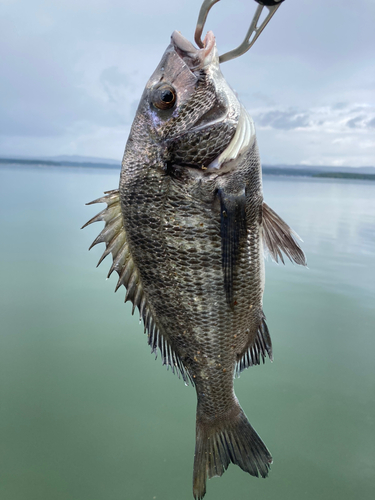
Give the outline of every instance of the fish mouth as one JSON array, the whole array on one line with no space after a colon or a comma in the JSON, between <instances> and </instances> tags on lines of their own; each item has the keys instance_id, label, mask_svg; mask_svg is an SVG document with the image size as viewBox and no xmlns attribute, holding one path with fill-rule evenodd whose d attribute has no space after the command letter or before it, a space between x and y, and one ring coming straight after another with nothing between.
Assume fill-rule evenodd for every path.
<instances>
[{"instance_id":1,"label":"fish mouth","mask_svg":"<svg viewBox=\"0 0 375 500\"><path fill-rule=\"evenodd\" d=\"M210 66L216 58L218 64L218 54L217 54L215 37L212 31L208 32L203 42L204 47L202 49L198 49L178 31L174 31L171 37L171 42L176 52L187 65L191 71L195 71L204 70Z\"/></svg>"}]
</instances>

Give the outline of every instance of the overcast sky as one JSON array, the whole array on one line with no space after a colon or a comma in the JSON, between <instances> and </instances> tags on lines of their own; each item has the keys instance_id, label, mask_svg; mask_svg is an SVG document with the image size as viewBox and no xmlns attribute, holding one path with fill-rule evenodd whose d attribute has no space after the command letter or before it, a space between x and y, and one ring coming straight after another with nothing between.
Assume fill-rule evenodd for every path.
<instances>
[{"instance_id":1,"label":"overcast sky","mask_svg":"<svg viewBox=\"0 0 375 500\"><path fill-rule=\"evenodd\" d=\"M171 33L176 29L192 40L201 0L0 0L0 61L1 66L0 119L0 156L49 156L66 154L104 157L121 160L131 123L143 88L169 43ZM255 120L263 164L301 164L360 166L375 166L375 0L286 0L250 51L240 58L222 65L223 73ZM242 40L256 7L254 0L221 0L211 11L206 28L214 31L220 53L230 50Z\"/></svg>"}]
</instances>

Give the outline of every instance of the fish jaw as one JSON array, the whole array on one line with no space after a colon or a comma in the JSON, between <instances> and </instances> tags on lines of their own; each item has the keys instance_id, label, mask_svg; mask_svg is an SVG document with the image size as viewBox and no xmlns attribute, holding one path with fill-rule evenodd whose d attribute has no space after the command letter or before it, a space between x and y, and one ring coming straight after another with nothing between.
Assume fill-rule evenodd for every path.
<instances>
[{"instance_id":1,"label":"fish jaw","mask_svg":"<svg viewBox=\"0 0 375 500\"><path fill-rule=\"evenodd\" d=\"M219 57L213 32L209 31L206 36L203 43L205 48L201 49L198 49L178 31L174 31L171 37L171 43L176 51L192 71L207 70L209 67L216 70L219 69Z\"/></svg>"}]
</instances>

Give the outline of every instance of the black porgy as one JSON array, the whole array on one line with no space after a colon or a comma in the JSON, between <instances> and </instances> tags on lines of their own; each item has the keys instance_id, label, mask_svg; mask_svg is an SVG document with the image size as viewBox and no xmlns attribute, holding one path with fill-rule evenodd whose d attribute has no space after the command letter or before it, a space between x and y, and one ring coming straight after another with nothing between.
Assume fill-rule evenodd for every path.
<instances>
[{"instance_id":1,"label":"black porgy","mask_svg":"<svg viewBox=\"0 0 375 500\"><path fill-rule=\"evenodd\" d=\"M105 242L107 247L100 261L111 252L113 260L109 275L115 270L119 275L117 289L123 284L127 288L126 296L139 310L153 352L160 351L163 363L195 386L197 398L196 435L193 483L194 499L202 499L205 494L207 477L221 476L231 461L252 475L266 477L272 462L271 454L250 424L234 393L233 382L235 374L250 366L262 363L267 355L272 359L272 346L262 307L264 284L264 250L268 251L274 260L284 262L282 252L296 263L305 265L305 257L296 240L296 235L284 221L263 202L261 168L253 121L221 74L214 35L210 31L206 36L203 49L197 49L178 32L173 32L170 44L143 92L125 149L119 187L92 203L106 203L108 207L88 222L105 221L105 227L93 244Z\"/></svg>"}]
</instances>

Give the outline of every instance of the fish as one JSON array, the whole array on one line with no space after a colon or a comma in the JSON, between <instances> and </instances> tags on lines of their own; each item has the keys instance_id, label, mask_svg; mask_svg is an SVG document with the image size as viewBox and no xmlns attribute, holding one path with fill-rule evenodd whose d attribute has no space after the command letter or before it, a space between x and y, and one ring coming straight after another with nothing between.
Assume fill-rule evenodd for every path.
<instances>
[{"instance_id":1,"label":"fish","mask_svg":"<svg viewBox=\"0 0 375 500\"><path fill-rule=\"evenodd\" d=\"M83 226L103 220L105 226L91 246L105 242L106 248L98 264L111 253L113 259L108 278L115 270L119 276L116 288L126 287L125 301L130 301L138 309L152 353L160 352L162 363L195 388L197 396L196 427L196 442L193 470L193 497L200 500L205 496L207 479L222 475L231 462L253 476L267 478L272 460L271 454L248 420L234 393L233 379L246 368L264 363L267 356L272 360L272 344L262 305L265 278L263 253L268 252L275 262L285 262L284 255L297 264L306 265L305 256L298 242L298 235L263 201L261 165L253 120L221 73L214 34L208 31L201 49L197 48L178 31L174 31L169 45L144 89L125 148L118 189L112 190L90 203L106 203L107 207Z\"/></svg>"}]
</instances>

